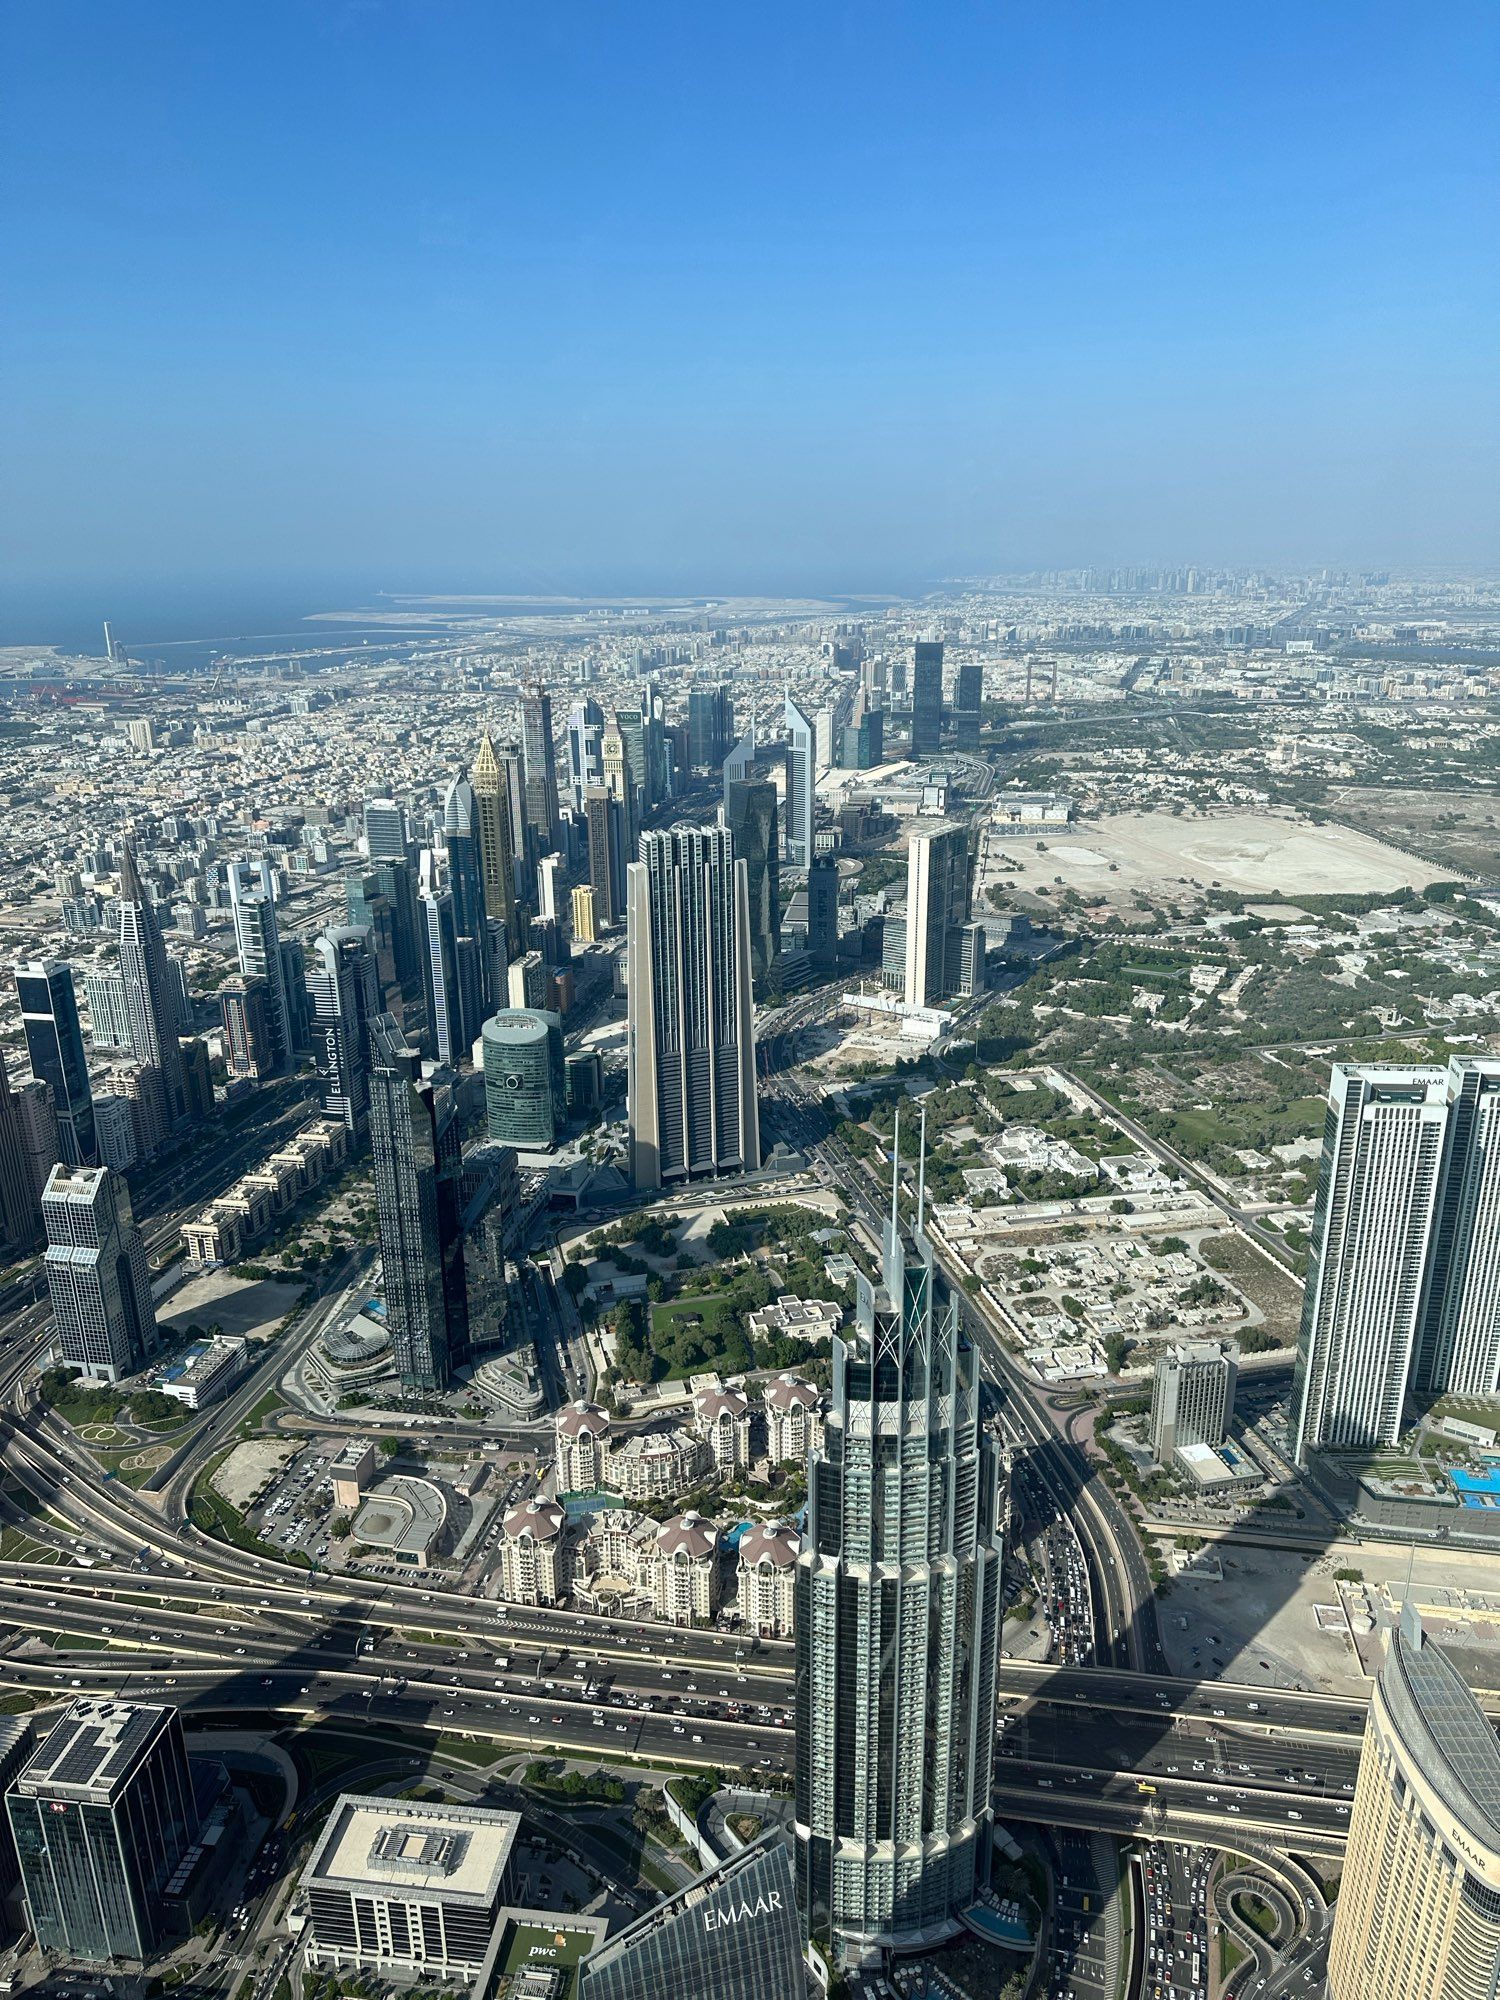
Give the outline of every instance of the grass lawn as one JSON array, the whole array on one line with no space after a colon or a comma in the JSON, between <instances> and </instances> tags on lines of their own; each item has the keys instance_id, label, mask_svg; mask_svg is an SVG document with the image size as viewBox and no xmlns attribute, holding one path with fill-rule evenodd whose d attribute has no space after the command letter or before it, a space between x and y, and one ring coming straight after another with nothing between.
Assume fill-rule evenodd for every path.
<instances>
[{"instance_id":1,"label":"grass lawn","mask_svg":"<svg viewBox=\"0 0 1500 2000\"><path fill-rule=\"evenodd\" d=\"M1226 1932L1222 1932L1219 1939L1219 1972L1221 1985L1244 1962L1249 1954Z\"/></svg>"},{"instance_id":2,"label":"grass lawn","mask_svg":"<svg viewBox=\"0 0 1500 2000\"><path fill-rule=\"evenodd\" d=\"M673 1334L677 1331L682 1322L690 1318L701 1318L709 1306L718 1301L721 1295L709 1294L693 1297L682 1297L670 1302L654 1304L650 1308L653 1333Z\"/></svg>"},{"instance_id":3,"label":"grass lawn","mask_svg":"<svg viewBox=\"0 0 1500 2000\"><path fill-rule=\"evenodd\" d=\"M593 1932L569 1929L569 1919L560 1916L554 1924L543 1926L512 1923L502 1944L498 1970L502 1981L530 1966L540 1966L563 1977L557 2000L572 2000L576 1989L574 1975L576 1967L594 1945Z\"/></svg>"},{"instance_id":4,"label":"grass lawn","mask_svg":"<svg viewBox=\"0 0 1500 2000\"><path fill-rule=\"evenodd\" d=\"M1242 1894L1234 1897L1234 1905L1237 1913L1269 1942L1274 1942L1279 1928L1277 1918L1271 1907L1255 1895Z\"/></svg>"}]
</instances>

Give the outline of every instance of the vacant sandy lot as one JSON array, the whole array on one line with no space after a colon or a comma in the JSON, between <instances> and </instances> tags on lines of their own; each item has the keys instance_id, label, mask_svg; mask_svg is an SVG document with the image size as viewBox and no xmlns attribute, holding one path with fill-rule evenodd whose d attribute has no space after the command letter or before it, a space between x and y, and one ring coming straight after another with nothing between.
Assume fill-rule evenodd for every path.
<instances>
[{"instance_id":1,"label":"vacant sandy lot","mask_svg":"<svg viewBox=\"0 0 1500 2000\"><path fill-rule=\"evenodd\" d=\"M191 1278L170 1296L171 1312L159 1313L159 1323L183 1331L193 1323L205 1328L216 1323L227 1336L267 1338L300 1298L305 1288L301 1281L241 1279L228 1270L214 1270Z\"/></svg>"},{"instance_id":2,"label":"vacant sandy lot","mask_svg":"<svg viewBox=\"0 0 1500 2000\"><path fill-rule=\"evenodd\" d=\"M1247 895L1354 894L1425 886L1439 871L1348 826L1312 824L1290 813L1254 810L1211 815L1125 814L1043 833L1044 852L1028 839L992 844L1021 867L998 878L1013 889L1053 883L1056 877L1085 897L1104 897L1114 902L1218 887Z\"/></svg>"}]
</instances>

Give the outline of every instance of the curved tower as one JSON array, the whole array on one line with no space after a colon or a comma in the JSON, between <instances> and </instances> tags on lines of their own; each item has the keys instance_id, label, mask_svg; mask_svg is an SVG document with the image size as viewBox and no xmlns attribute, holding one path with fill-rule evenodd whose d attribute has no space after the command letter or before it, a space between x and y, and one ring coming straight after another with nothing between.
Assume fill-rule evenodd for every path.
<instances>
[{"instance_id":1,"label":"curved tower","mask_svg":"<svg viewBox=\"0 0 1500 2000\"><path fill-rule=\"evenodd\" d=\"M928 1946L948 1936L988 1876L993 1824L991 1790L1001 1619L1002 1486L999 1450L980 1422L978 1360L921 1226L922 1188L914 1233L902 1230L896 1212L898 1152L880 1284L859 1275L856 1331L835 1343L833 1390L822 1449L810 1460L807 1526L798 1560L796 1603L796 1819L800 1897L809 1934L847 1964Z\"/></svg>"}]
</instances>

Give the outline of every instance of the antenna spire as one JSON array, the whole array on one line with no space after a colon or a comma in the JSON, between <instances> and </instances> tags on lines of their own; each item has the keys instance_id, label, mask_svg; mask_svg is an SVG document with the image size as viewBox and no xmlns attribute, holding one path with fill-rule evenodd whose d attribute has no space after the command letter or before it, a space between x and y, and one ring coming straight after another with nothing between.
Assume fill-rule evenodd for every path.
<instances>
[{"instance_id":1,"label":"antenna spire","mask_svg":"<svg viewBox=\"0 0 1500 2000\"><path fill-rule=\"evenodd\" d=\"M916 1229L918 1234L922 1234L925 1196L925 1154L927 1114L925 1102L921 1108L919 1143L918 1177L916 1211Z\"/></svg>"},{"instance_id":2,"label":"antenna spire","mask_svg":"<svg viewBox=\"0 0 1500 2000\"><path fill-rule=\"evenodd\" d=\"M893 1137L892 1166L891 1227L894 1238L899 1231L898 1200L900 1161L900 1107L899 1102L896 1108Z\"/></svg>"}]
</instances>

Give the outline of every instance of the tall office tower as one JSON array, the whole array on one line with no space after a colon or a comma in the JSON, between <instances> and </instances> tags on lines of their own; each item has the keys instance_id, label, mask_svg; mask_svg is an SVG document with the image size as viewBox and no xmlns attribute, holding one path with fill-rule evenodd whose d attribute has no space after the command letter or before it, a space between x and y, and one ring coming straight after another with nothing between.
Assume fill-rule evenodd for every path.
<instances>
[{"instance_id":1,"label":"tall office tower","mask_svg":"<svg viewBox=\"0 0 1500 2000\"><path fill-rule=\"evenodd\" d=\"M964 1331L960 1304L936 1264L923 1225L920 1168L916 1224L910 1235L898 1224L899 1131L879 1286L858 1275L857 1327L850 1340L835 1337L832 1394L822 1447L810 1459L808 1514L796 1577L796 1818L802 1910L811 1937L848 1963L935 1942L952 1932L988 1876L993 1835L992 1774L996 1682L1000 1650L1003 1513L1000 1453L981 1421L979 1361Z\"/></svg>"},{"instance_id":2,"label":"tall office tower","mask_svg":"<svg viewBox=\"0 0 1500 2000\"><path fill-rule=\"evenodd\" d=\"M588 833L589 877L595 896L595 913L598 921L607 927L619 923L624 913L625 870L629 853L625 838L625 811L616 797L601 787L592 787L586 795L584 808Z\"/></svg>"},{"instance_id":3,"label":"tall office tower","mask_svg":"<svg viewBox=\"0 0 1500 2000\"><path fill-rule=\"evenodd\" d=\"M574 809L581 811L586 793L591 786L602 785L604 781L602 750L604 719L603 709L591 697L574 703L569 712L567 736L570 787Z\"/></svg>"},{"instance_id":4,"label":"tall office tower","mask_svg":"<svg viewBox=\"0 0 1500 2000\"><path fill-rule=\"evenodd\" d=\"M851 724L843 733L842 763L845 767L855 769L872 769L880 765L884 756L884 711L878 708L862 707Z\"/></svg>"},{"instance_id":5,"label":"tall office tower","mask_svg":"<svg viewBox=\"0 0 1500 2000\"><path fill-rule=\"evenodd\" d=\"M536 685L521 698L522 749L525 775L525 820L534 830L538 851L549 851L557 845L559 806L550 695Z\"/></svg>"},{"instance_id":6,"label":"tall office tower","mask_svg":"<svg viewBox=\"0 0 1500 2000\"><path fill-rule=\"evenodd\" d=\"M803 2000L808 1988L795 1901L795 1879L785 1835L773 1827L726 1860L713 1866L604 1941L578 1968L578 2000L733 2000Z\"/></svg>"},{"instance_id":7,"label":"tall office tower","mask_svg":"<svg viewBox=\"0 0 1500 2000\"><path fill-rule=\"evenodd\" d=\"M155 1067L160 1079L164 1130L170 1135L189 1123L189 1106L179 1038L181 1024L176 990L154 907L147 899L130 845L123 845L120 860L120 890L111 911L125 1002L129 1049L139 1062Z\"/></svg>"},{"instance_id":8,"label":"tall office tower","mask_svg":"<svg viewBox=\"0 0 1500 2000\"><path fill-rule=\"evenodd\" d=\"M785 698L784 719L789 738L787 765L786 804L787 822L785 831L787 859L793 867L809 868L814 854L815 794L815 730L811 722L789 695Z\"/></svg>"},{"instance_id":9,"label":"tall office tower","mask_svg":"<svg viewBox=\"0 0 1500 2000\"><path fill-rule=\"evenodd\" d=\"M1452 1058L1443 1079L1448 1115L1438 1198L1414 1361L1414 1387L1425 1394L1494 1397L1500 1390L1500 1061L1488 1058Z\"/></svg>"},{"instance_id":10,"label":"tall office tower","mask_svg":"<svg viewBox=\"0 0 1500 2000\"><path fill-rule=\"evenodd\" d=\"M560 920L560 890L562 870L562 859L557 854L544 857L538 865L538 893L537 914L541 919L556 922Z\"/></svg>"},{"instance_id":11,"label":"tall office tower","mask_svg":"<svg viewBox=\"0 0 1500 2000\"><path fill-rule=\"evenodd\" d=\"M71 967L64 961L55 959L19 963L15 975L29 1060L33 1074L50 1085L58 1121L63 1160L70 1165L91 1165L97 1159L91 1089Z\"/></svg>"},{"instance_id":12,"label":"tall office tower","mask_svg":"<svg viewBox=\"0 0 1500 2000\"><path fill-rule=\"evenodd\" d=\"M781 951L777 788L767 780L733 781L726 789L724 822L733 839L735 855L746 867L751 967L756 990L763 990Z\"/></svg>"},{"instance_id":13,"label":"tall office tower","mask_svg":"<svg viewBox=\"0 0 1500 2000\"><path fill-rule=\"evenodd\" d=\"M342 1121L358 1145L367 1131L369 1107L369 1024L380 1011L378 981L367 932L346 925L325 931L314 943L313 962L306 973L306 989L311 1010L314 1056L326 1114Z\"/></svg>"},{"instance_id":14,"label":"tall office tower","mask_svg":"<svg viewBox=\"0 0 1500 2000\"><path fill-rule=\"evenodd\" d=\"M482 1035L488 1137L522 1151L553 1150L566 1121L566 1086L561 1016L548 1010L506 1009L485 1022Z\"/></svg>"},{"instance_id":15,"label":"tall office tower","mask_svg":"<svg viewBox=\"0 0 1500 2000\"><path fill-rule=\"evenodd\" d=\"M32 1930L41 1950L82 1961L146 1960L169 1940L165 1891L200 1827L178 1711L170 1707L81 1698L53 1725L5 1798Z\"/></svg>"},{"instance_id":16,"label":"tall office tower","mask_svg":"<svg viewBox=\"0 0 1500 2000\"><path fill-rule=\"evenodd\" d=\"M266 982L276 1071L288 1069L295 1063L291 1007L286 993L278 918L274 901L261 890L248 885L249 870L233 861L226 868L240 972L247 979L262 979Z\"/></svg>"},{"instance_id":17,"label":"tall office tower","mask_svg":"<svg viewBox=\"0 0 1500 2000\"><path fill-rule=\"evenodd\" d=\"M116 971L86 971L84 978L85 999L90 1018L90 1040L96 1049L125 1049L129 1047L129 1015L123 977Z\"/></svg>"},{"instance_id":18,"label":"tall office tower","mask_svg":"<svg viewBox=\"0 0 1500 2000\"><path fill-rule=\"evenodd\" d=\"M371 862L388 861L406 862L411 858L412 846L407 814L404 808L392 798L366 800L364 807L364 828L368 855Z\"/></svg>"},{"instance_id":19,"label":"tall office tower","mask_svg":"<svg viewBox=\"0 0 1500 2000\"><path fill-rule=\"evenodd\" d=\"M693 688L689 691L688 710L689 761L694 769L710 773L720 769L733 741L733 715L729 689L721 685L713 688Z\"/></svg>"},{"instance_id":20,"label":"tall office tower","mask_svg":"<svg viewBox=\"0 0 1500 2000\"><path fill-rule=\"evenodd\" d=\"M1177 1447L1198 1444L1216 1446L1222 1443L1232 1420L1238 1372L1239 1348L1233 1340L1186 1340L1170 1344L1157 1359L1149 1420L1155 1462L1168 1466Z\"/></svg>"},{"instance_id":21,"label":"tall office tower","mask_svg":"<svg viewBox=\"0 0 1500 2000\"><path fill-rule=\"evenodd\" d=\"M286 995L294 1051L300 1056L309 1053L312 1047L312 1018L307 987L307 970L305 949L300 939L283 939L281 945L284 991Z\"/></svg>"},{"instance_id":22,"label":"tall office tower","mask_svg":"<svg viewBox=\"0 0 1500 2000\"><path fill-rule=\"evenodd\" d=\"M232 1078L258 1080L274 1074L278 1065L277 1043L274 1029L268 980L262 977L246 977L220 986L218 997L222 1018L226 1065Z\"/></svg>"},{"instance_id":23,"label":"tall office tower","mask_svg":"<svg viewBox=\"0 0 1500 2000\"><path fill-rule=\"evenodd\" d=\"M673 796L676 790L676 766L673 731L667 725L665 700L654 682L642 690L642 708L647 799L654 808Z\"/></svg>"},{"instance_id":24,"label":"tall office tower","mask_svg":"<svg viewBox=\"0 0 1500 2000\"><path fill-rule=\"evenodd\" d=\"M511 1008L525 1010L548 1010L552 997L552 975L541 952L533 949L526 952L512 962L508 969L508 1001Z\"/></svg>"},{"instance_id":25,"label":"tall office tower","mask_svg":"<svg viewBox=\"0 0 1500 2000\"><path fill-rule=\"evenodd\" d=\"M1366 1726L1328 1957L1328 1994L1341 2000L1493 2000L1500 1963L1500 1751L1493 1728L1456 1666L1425 1634L1409 1597L1374 1685Z\"/></svg>"},{"instance_id":26,"label":"tall office tower","mask_svg":"<svg viewBox=\"0 0 1500 2000\"><path fill-rule=\"evenodd\" d=\"M971 871L968 827L959 825L915 836L908 845L907 913L904 1000L909 1006L930 1007L958 991L963 968L963 933L971 918Z\"/></svg>"},{"instance_id":27,"label":"tall office tower","mask_svg":"<svg viewBox=\"0 0 1500 2000\"><path fill-rule=\"evenodd\" d=\"M50 1085L40 1077L22 1079L14 1094L15 1115L35 1199L38 1203L52 1168L63 1160L63 1150L53 1094Z\"/></svg>"},{"instance_id":28,"label":"tall office tower","mask_svg":"<svg viewBox=\"0 0 1500 2000\"><path fill-rule=\"evenodd\" d=\"M95 1100L95 1122L100 1164L124 1174L137 1163L138 1154L135 1135L135 1122L130 1101L122 1093L101 1092Z\"/></svg>"},{"instance_id":29,"label":"tall office tower","mask_svg":"<svg viewBox=\"0 0 1500 2000\"><path fill-rule=\"evenodd\" d=\"M596 912L596 891L592 884L582 884L574 887L571 893L571 919L574 941L578 944L592 944L598 939L598 922Z\"/></svg>"},{"instance_id":30,"label":"tall office tower","mask_svg":"<svg viewBox=\"0 0 1500 2000\"><path fill-rule=\"evenodd\" d=\"M637 773L632 763L628 741L617 716L613 716L606 722L602 748L605 776L605 788L620 806L623 824L623 839L627 856L634 856L640 825L640 789Z\"/></svg>"},{"instance_id":31,"label":"tall office tower","mask_svg":"<svg viewBox=\"0 0 1500 2000\"><path fill-rule=\"evenodd\" d=\"M455 1365L467 1358L469 1338L463 1244L462 1159L456 1107L450 1078L441 1073L424 1078L421 1059L392 1016L382 1013L371 1023L370 1121L384 1300L395 1363L403 1387L430 1392L447 1388Z\"/></svg>"},{"instance_id":32,"label":"tall office tower","mask_svg":"<svg viewBox=\"0 0 1500 2000\"><path fill-rule=\"evenodd\" d=\"M641 836L640 859L627 869L628 1035L628 1116L632 1181L637 1188L648 1189L692 1179L756 1171L760 1164L747 872L727 828L678 827Z\"/></svg>"},{"instance_id":33,"label":"tall office tower","mask_svg":"<svg viewBox=\"0 0 1500 2000\"><path fill-rule=\"evenodd\" d=\"M624 743L634 794L635 827L639 829L646 813L655 803L650 784L650 761L647 748L645 718L641 711L624 708L616 712L613 719ZM610 780L607 762L606 783Z\"/></svg>"},{"instance_id":34,"label":"tall office tower","mask_svg":"<svg viewBox=\"0 0 1500 2000\"><path fill-rule=\"evenodd\" d=\"M476 1038L495 998L490 991L491 963L477 832L477 807L475 793L462 769L447 791L444 809L444 832L447 880L453 899L454 922L458 948L459 986L462 1014L462 1048L467 1050Z\"/></svg>"},{"instance_id":35,"label":"tall office tower","mask_svg":"<svg viewBox=\"0 0 1500 2000\"><path fill-rule=\"evenodd\" d=\"M465 1017L457 928L452 893L440 884L434 855L424 850L422 861L422 885L418 900L425 941L424 986L430 1045L440 1063L456 1067L466 1056Z\"/></svg>"},{"instance_id":36,"label":"tall office tower","mask_svg":"<svg viewBox=\"0 0 1500 2000\"><path fill-rule=\"evenodd\" d=\"M396 914L390 897L380 887L380 879L402 864L383 863L377 870L347 872L344 879L346 916L349 926L367 931L375 966L382 1011L394 1012L405 1026L405 994L398 967Z\"/></svg>"},{"instance_id":37,"label":"tall office tower","mask_svg":"<svg viewBox=\"0 0 1500 2000\"><path fill-rule=\"evenodd\" d=\"M1448 1117L1444 1072L1436 1067L1333 1067L1292 1397L1296 1460L1301 1465L1310 1450L1387 1448L1395 1443L1399 1431L1429 1262Z\"/></svg>"},{"instance_id":38,"label":"tall office tower","mask_svg":"<svg viewBox=\"0 0 1500 2000\"><path fill-rule=\"evenodd\" d=\"M473 763L472 782L476 805L481 875L487 915L505 925L507 950L518 945L516 868L508 775L486 730Z\"/></svg>"},{"instance_id":39,"label":"tall office tower","mask_svg":"<svg viewBox=\"0 0 1500 2000\"><path fill-rule=\"evenodd\" d=\"M502 784L509 806L516 897L521 906L533 909L535 904L535 870L540 851L537 831L526 818L526 790L524 765L519 751L509 750L496 753Z\"/></svg>"},{"instance_id":40,"label":"tall office tower","mask_svg":"<svg viewBox=\"0 0 1500 2000\"><path fill-rule=\"evenodd\" d=\"M942 680L944 649L942 642L919 642L914 646L911 706L911 754L914 759L938 755L940 751L943 707Z\"/></svg>"},{"instance_id":41,"label":"tall office tower","mask_svg":"<svg viewBox=\"0 0 1500 2000\"><path fill-rule=\"evenodd\" d=\"M740 737L725 759L722 768L724 800L727 807L730 787L736 783L747 782L756 776L755 768L757 755L754 724L752 719L751 725L744 735Z\"/></svg>"},{"instance_id":42,"label":"tall office tower","mask_svg":"<svg viewBox=\"0 0 1500 2000\"><path fill-rule=\"evenodd\" d=\"M33 1250L42 1234L42 1218L32 1172L20 1105L12 1089L0 1056L0 1260L9 1261Z\"/></svg>"},{"instance_id":43,"label":"tall office tower","mask_svg":"<svg viewBox=\"0 0 1500 2000\"><path fill-rule=\"evenodd\" d=\"M807 886L807 950L815 965L822 971L832 970L837 957L839 880L836 857L829 855L815 857L808 871Z\"/></svg>"},{"instance_id":44,"label":"tall office tower","mask_svg":"<svg viewBox=\"0 0 1500 2000\"><path fill-rule=\"evenodd\" d=\"M988 983L988 962L989 936L987 927L983 921L971 921L961 927L958 954L958 967L955 992L958 997L971 998L986 990Z\"/></svg>"},{"instance_id":45,"label":"tall office tower","mask_svg":"<svg viewBox=\"0 0 1500 2000\"><path fill-rule=\"evenodd\" d=\"M956 746L960 751L975 752L979 750L983 696L983 667L980 661L966 661L959 665L953 716Z\"/></svg>"},{"instance_id":46,"label":"tall office tower","mask_svg":"<svg viewBox=\"0 0 1500 2000\"><path fill-rule=\"evenodd\" d=\"M148 1263L124 1179L107 1168L57 1168L50 1174L40 1202L48 1242L44 1260L59 1348L65 1363L113 1382L135 1373L159 1345Z\"/></svg>"}]
</instances>

